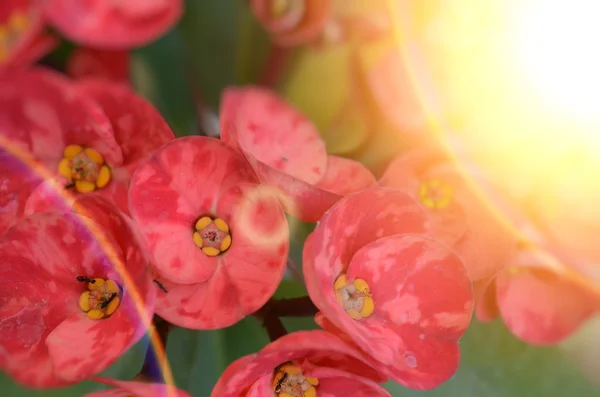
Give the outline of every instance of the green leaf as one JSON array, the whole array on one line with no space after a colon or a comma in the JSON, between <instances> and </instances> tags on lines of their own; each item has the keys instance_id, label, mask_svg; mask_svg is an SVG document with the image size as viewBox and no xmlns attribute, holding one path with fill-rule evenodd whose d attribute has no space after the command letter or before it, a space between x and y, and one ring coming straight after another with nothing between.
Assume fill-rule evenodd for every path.
<instances>
[{"instance_id":1,"label":"green leaf","mask_svg":"<svg viewBox=\"0 0 600 397\"><path fill-rule=\"evenodd\" d=\"M222 89L229 85L244 84L255 81L259 68L268 53L269 43L268 39L250 12L247 0L231 0L205 1L187 0L186 5L186 11L180 25L182 36L187 44L195 82L204 102L214 110L218 109L220 96Z\"/></svg>"},{"instance_id":2,"label":"green leaf","mask_svg":"<svg viewBox=\"0 0 600 397\"><path fill-rule=\"evenodd\" d=\"M419 391L408 389L391 382L386 386L393 396L422 397L501 397L516 396L539 397L565 397L570 396L587 397L598 396L600 391L595 389L563 354L557 347L536 347L520 341L510 334L502 322L499 320L488 324L474 321L461 341L461 349L462 355L460 368L452 379L436 389L429 391Z\"/></svg>"},{"instance_id":3,"label":"green leaf","mask_svg":"<svg viewBox=\"0 0 600 397\"><path fill-rule=\"evenodd\" d=\"M132 55L132 82L136 91L153 103L173 130L176 136L194 135L198 129L196 117L196 110L190 85L190 75L185 54L186 48L180 34L179 28L175 28L155 42L146 47L134 51Z\"/></svg>"},{"instance_id":4,"label":"green leaf","mask_svg":"<svg viewBox=\"0 0 600 397\"><path fill-rule=\"evenodd\" d=\"M0 395L10 397L80 397L85 394L94 391L103 390L109 387L97 383L86 381L70 387L47 390L34 390L23 387L16 383L5 373L0 373ZM123 380L130 380L139 372L145 355L146 348L148 341L144 339L134 346L115 363L100 375L111 378Z\"/></svg>"}]
</instances>

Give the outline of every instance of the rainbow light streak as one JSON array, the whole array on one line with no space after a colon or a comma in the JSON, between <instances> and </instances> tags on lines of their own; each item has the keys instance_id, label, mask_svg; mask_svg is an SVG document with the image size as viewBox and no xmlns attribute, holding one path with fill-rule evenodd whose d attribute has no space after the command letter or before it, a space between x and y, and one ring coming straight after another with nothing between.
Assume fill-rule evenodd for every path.
<instances>
[{"instance_id":1,"label":"rainbow light streak","mask_svg":"<svg viewBox=\"0 0 600 397\"><path fill-rule=\"evenodd\" d=\"M159 371L168 386L174 386L173 375L170 366L166 357L165 349L160 340L152 325L151 318L153 316L148 316L140 294L134 283L125 268L123 263L118 259L118 255L112 246L103 240L103 234L97 225L92 221L90 216L86 216L85 212L77 207L77 213L85 216L81 218L84 225L87 229L96 239L104 253L123 281L134 303L135 308L138 314L140 319L148 330L148 334L153 351L158 362L165 364L160 365ZM46 181L50 181L54 179L54 174L44 167L40 166L38 163L30 154L8 140L4 136L0 135L0 147L27 166L35 175ZM56 183L52 183L51 188L64 203L72 208L75 200L74 196ZM176 397L177 393L174 387L167 387L169 397Z\"/></svg>"}]
</instances>

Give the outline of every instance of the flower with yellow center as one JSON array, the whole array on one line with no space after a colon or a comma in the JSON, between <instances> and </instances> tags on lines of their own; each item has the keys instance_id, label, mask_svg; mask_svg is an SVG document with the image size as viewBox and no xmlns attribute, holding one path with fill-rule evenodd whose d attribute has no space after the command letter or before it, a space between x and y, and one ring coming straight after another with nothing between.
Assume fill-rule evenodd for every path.
<instances>
[{"instance_id":1,"label":"flower with yellow center","mask_svg":"<svg viewBox=\"0 0 600 397\"><path fill-rule=\"evenodd\" d=\"M451 204L453 197L453 190L451 185L438 179L430 179L421 183L418 194L420 202L427 208L436 209L443 209L447 207Z\"/></svg>"},{"instance_id":2,"label":"flower with yellow center","mask_svg":"<svg viewBox=\"0 0 600 397\"><path fill-rule=\"evenodd\" d=\"M71 182L66 186L67 188L74 187L79 193L87 193L106 186L110 182L111 176L111 171L109 167L105 162L103 157L99 152L92 148L85 147L80 145L69 145L64 149L63 158L60 162L58 168L59 173Z\"/></svg>"},{"instance_id":3,"label":"flower with yellow center","mask_svg":"<svg viewBox=\"0 0 600 397\"><path fill-rule=\"evenodd\" d=\"M220 218L214 218L207 216L203 216L195 223L195 230L193 234L193 242L208 256L216 256L226 251L232 245L232 238L228 224Z\"/></svg>"},{"instance_id":4,"label":"flower with yellow center","mask_svg":"<svg viewBox=\"0 0 600 397\"><path fill-rule=\"evenodd\" d=\"M348 315L355 320L360 320L368 317L372 315L374 311L374 301L370 293L369 286L366 281L358 278L349 283L346 274L342 274L334 281L334 290L339 303L340 303Z\"/></svg>"},{"instance_id":5,"label":"flower with yellow center","mask_svg":"<svg viewBox=\"0 0 600 397\"><path fill-rule=\"evenodd\" d=\"M302 372L302 369L290 362L287 362L275 369L275 373L272 379L272 386L274 391L278 397L316 397L316 387L319 383L318 379L310 377L305 377Z\"/></svg>"},{"instance_id":6,"label":"flower with yellow center","mask_svg":"<svg viewBox=\"0 0 600 397\"><path fill-rule=\"evenodd\" d=\"M120 305L121 299L121 290L118 285L114 280L98 278L90 279L79 275L76 280L86 283L88 290L83 292L80 296L79 301L79 306L81 310L87 314L88 318L95 320L99 320L111 316L117 310Z\"/></svg>"}]
</instances>

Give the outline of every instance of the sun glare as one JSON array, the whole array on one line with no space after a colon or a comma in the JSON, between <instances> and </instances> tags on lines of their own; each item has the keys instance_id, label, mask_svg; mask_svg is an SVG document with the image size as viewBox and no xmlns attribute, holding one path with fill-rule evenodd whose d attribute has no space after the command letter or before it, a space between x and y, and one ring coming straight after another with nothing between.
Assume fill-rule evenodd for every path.
<instances>
[{"instance_id":1,"label":"sun glare","mask_svg":"<svg viewBox=\"0 0 600 397\"><path fill-rule=\"evenodd\" d=\"M582 123L600 121L600 50L598 46L600 35L600 25L597 20L600 13L600 3L592 0L536 0L523 2L514 32L515 46L518 52L516 58L540 100L554 111L559 112Z\"/></svg>"}]
</instances>

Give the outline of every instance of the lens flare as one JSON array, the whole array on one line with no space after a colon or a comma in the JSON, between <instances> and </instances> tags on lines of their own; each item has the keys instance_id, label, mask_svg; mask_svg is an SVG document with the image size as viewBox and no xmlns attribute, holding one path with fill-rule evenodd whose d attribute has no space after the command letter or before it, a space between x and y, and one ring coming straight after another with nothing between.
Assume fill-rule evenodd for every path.
<instances>
[{"instance_id":1,"label":"lens flare","mask_svg":"<svg viewBox=\"0 0 600 397\"><path fill-rule=\"evenodd\" d=\"M174 378L166 356L165 348L162 343L158 334L153 332L152 319L145 306L143 298L121 260L119 254L107 239L104 231L92 220L94 216L88 215L83 207L77 207L72 209L78 213L83 224L94 237L120 278L123 282L123 286L128 292L133 302L139 319L148 330L148 335L150 343L159 362L164 363L159 369L164 380L167 385L174 386ZM4 151L29 168L30 172L43 181L54 181L54 175L51 171L44 167L26 151L0 134L0 151ZM60 185L51 182L48 186L54 190L55 195L70 207L75 202L75 197ZM177 391L172 388L168 389L168 397L177 397Z\"/></svg>"}]
</instances>

